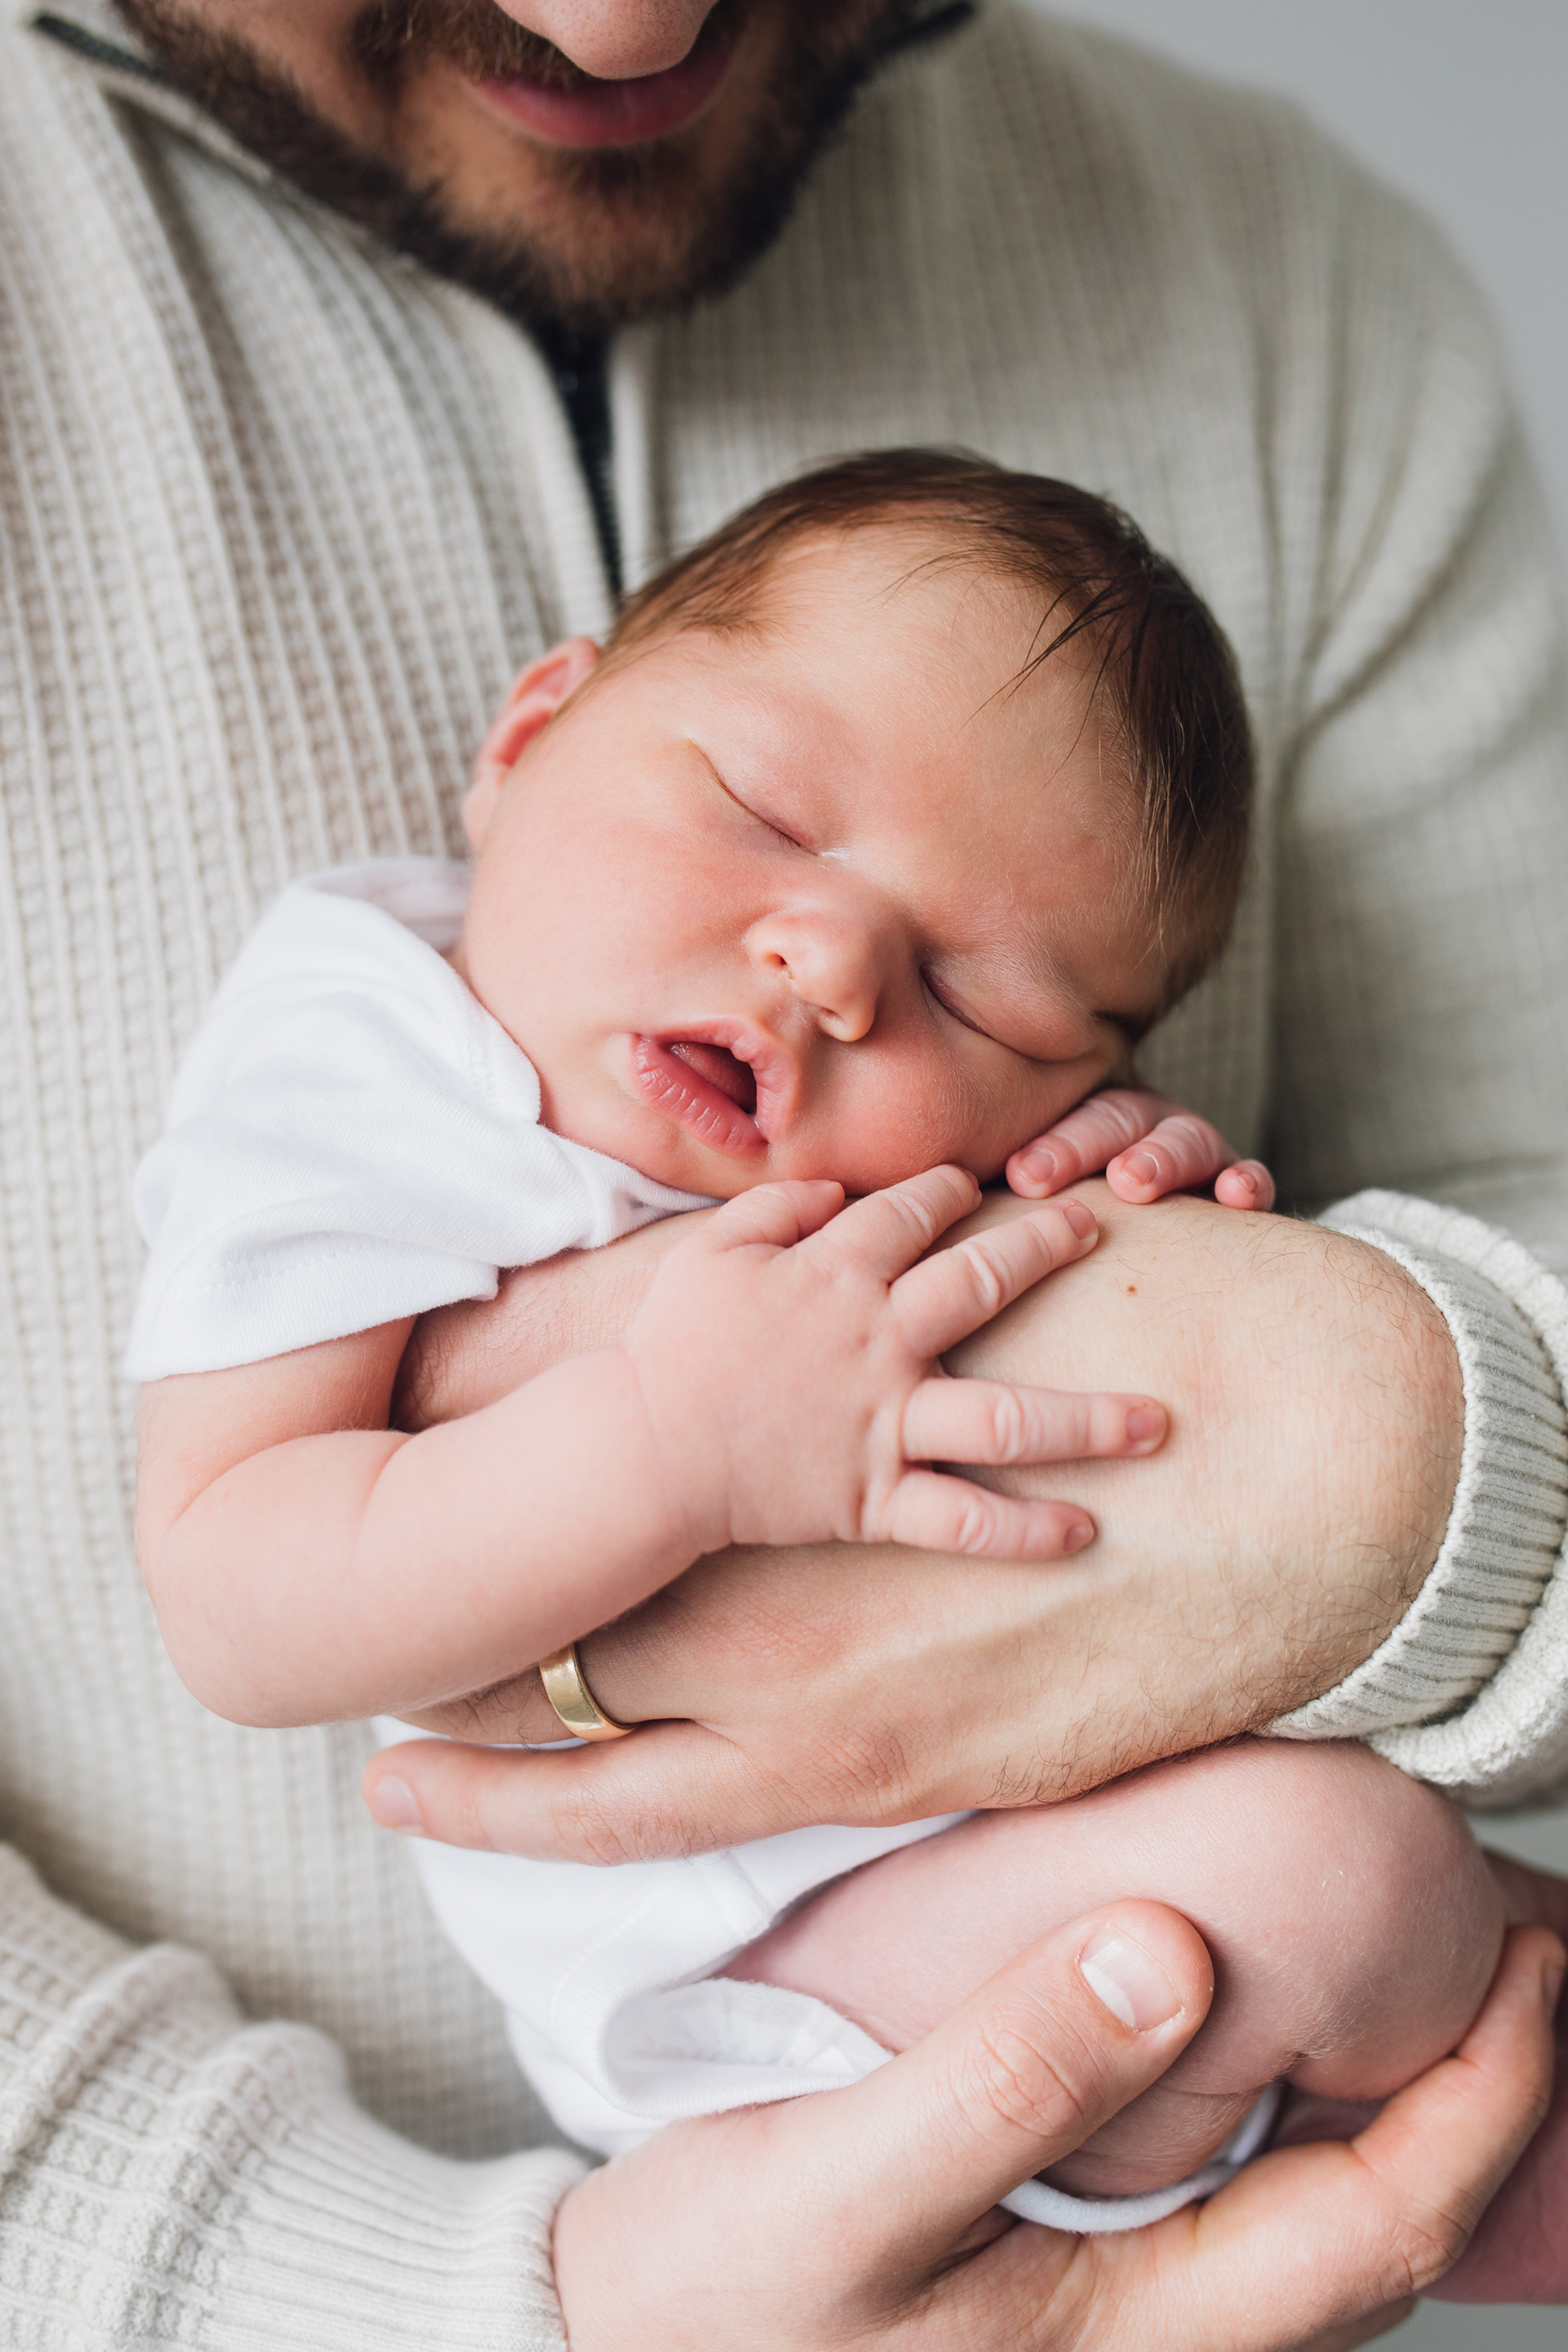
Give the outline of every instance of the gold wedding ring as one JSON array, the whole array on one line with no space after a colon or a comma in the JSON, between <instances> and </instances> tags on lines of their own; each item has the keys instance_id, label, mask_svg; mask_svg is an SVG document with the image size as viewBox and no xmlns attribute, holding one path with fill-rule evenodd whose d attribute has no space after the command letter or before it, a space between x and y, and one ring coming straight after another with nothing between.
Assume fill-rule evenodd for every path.
<instances>
[{"instance_id":1,"label":"gold wedding ring","mask_svg":"<svg viewBox=\"0 0 1568 2352\"><path fill-rule=\"evenodd\" d=\"M627 1736L633 1727L615 1722L600 1709L587 1686L574 1643L539 1662L538 1667L546 1697L567 1731L585 1741L606 1741Z\"/></svg>"}]
</instances>

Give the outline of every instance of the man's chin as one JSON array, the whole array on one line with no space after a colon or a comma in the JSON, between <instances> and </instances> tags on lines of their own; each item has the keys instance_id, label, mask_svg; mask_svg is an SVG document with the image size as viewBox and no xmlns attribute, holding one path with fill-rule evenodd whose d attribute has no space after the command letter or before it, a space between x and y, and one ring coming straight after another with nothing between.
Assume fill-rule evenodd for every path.
<instances>
[{"instance_id":1,"label":"man's chin","mask_svg":"<svg viewBox=\"0 0 1568 2352\"><path fill-rule=\"evenodd\" d=\"M232 0L195 12L187 0L120 0L174 79L244 142L309 192L443 274L462 280L526 322L593 333L679 310L725 291L779 236L811 164L840 124L888 43L913 14L913 0L756 0L738 9L733 60L710 106L677 136L606 145L552 143L506 123L454 62L440 54L405 56L395 82L365 83L366 109L351 126L317 110L279 56L259 57L246 39L248 11Z\"/></svg>"},{"instance_id":2,"label":"man's chin","mask_svg":"<svg viewBox=\"0 0 1568 2352\"><path fill-rule=\"evenodd\" d=\"M405 191L395 217L374 221L390 241L526 320L592 333L677 311L725 290L782 229L805 165L780 171L772 141L761 153L734 135L746 122L704 121L677 138L598 148L550 145L484 119L473 94L449 86L431 94L423 136L416 141L423 184Z\"/></svg>"}]
</instances>

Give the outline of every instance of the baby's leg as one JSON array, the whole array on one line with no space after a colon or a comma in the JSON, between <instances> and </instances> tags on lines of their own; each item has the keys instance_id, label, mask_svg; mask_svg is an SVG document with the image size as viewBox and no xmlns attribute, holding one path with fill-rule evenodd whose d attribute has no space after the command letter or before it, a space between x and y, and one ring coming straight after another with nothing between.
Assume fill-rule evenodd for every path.
<instances>
[{"instance_id":1,"label":"baby's leg","mask_svg":"<svg viewBox=\"0 0 1568 2352\"><path fill-rule=\"evenodd\" d=\"M1445 1801L1361 1748L1246 1741L1153 1768L1056 1808L981 1814L955 1830L872 1864L828 1887L732 1961L725 1973L816 1995L893 2051L920 2039L1011 1955L1059 1924L1124 1895L1160 1899L1184 1913L1205 1937L1215 1963L1217 1991L1207 2024L1170 2073L1048 2177L1061 2188L1098 2195L1131 2194L1180 2179L1207 2159L1276 2077L1331 2098L1382 2099L1454 2046L1479 2007L1501 1948L1504 1898L1460 1817Z\"/></svg>"}]
</instances>

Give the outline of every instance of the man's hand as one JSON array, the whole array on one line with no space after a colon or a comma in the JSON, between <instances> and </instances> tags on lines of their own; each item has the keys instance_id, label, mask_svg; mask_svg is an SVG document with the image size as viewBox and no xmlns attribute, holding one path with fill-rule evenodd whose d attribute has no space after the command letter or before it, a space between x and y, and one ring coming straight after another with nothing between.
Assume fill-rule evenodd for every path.
<instances>
[{"instance_id":1,"label":"man's hand","mask_svg":"<svg viewBox=\"0 0 1568 2352\"><path fill-rule=\"evenodd\" d=\"M1262 1726L1338 1681L1383 1641L1419 1587L1439 1546L1458 1472L1463 1396L1449 1334L1424 1295L1382 1254L1321 1229L1177 1197L1151 1209L1121 1206L1100 1185L1087 1190L1103 1234L1093 1255L1054 1275L948 1360L987 1376L1153 1392L1171 1408L1172 1435L1148 1460L1005 1474L1010 1486L1083 1502L1099 1522L1097 1544L1070 1561L1038 1565L837 1546L720 1554L579 1646L595 1696L614 1718L648 1727L609 1748L535 1757L430 1744L385 1751L369 1766L366 1787L379 1818L459 1843L604 1860L714 1846L814 1822L878 1822L1062 1797L1153 1759ZM543 1741L560 1737L536 1675L421 1720L463 1739ZM965 1231L1023 1213L1019 1203L994 1195Z\"/></svg>"},{"instance_id":2,"label":"man's hand","mask_svg":"<svg viewBox=\"0 0 1568 2352\"><path fill-rule=\"evenodd\" d=\"M1267 2156L1212 2201L1141 2231L1084 2239L1008 2221L994 2200L1031 2173L1058 2161L1166 2069L1201 2023L1213 1983L1202 1942L1179 1916L1147 1903L1124 1903L1074 1924L1020 1956L936 2032L852 2089L669 2127L637 2151L590 2175L562 2204L554 2238L556 2276L573 2352L1345 2352L1399 2324L1417 2294L1451 2265L1542 2113L1551 2074L1550 2012L1562 1973L1563 1947L1542 1928L1515 1929L1485 2009L1458 2053L1398 2095L1354 2142ZM1097 1995L1080 1960L1116 1964L1115 1946L1131 1965L1119 2018Z\"/></svg>"}]
</instances>

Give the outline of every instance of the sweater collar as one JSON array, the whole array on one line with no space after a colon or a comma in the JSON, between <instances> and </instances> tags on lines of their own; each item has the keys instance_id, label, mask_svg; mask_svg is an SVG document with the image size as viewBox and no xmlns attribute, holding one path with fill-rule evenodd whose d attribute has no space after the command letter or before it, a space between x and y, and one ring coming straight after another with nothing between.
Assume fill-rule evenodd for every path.
<instances>
[{"instance_id":1,"label":"sweater collar","mask_svg":"<svg viewBox=\"0 0 1568 2352\"><path fill-rule=\"evenodd\" d=\"M258 184L268 184L279 179L272 168L172 82L148 49L108 0L54 0L41 7L36 0L6 0L5 13L37 38L47 42L105 90L167 123Z\"/></svg>"}]
</instances>

